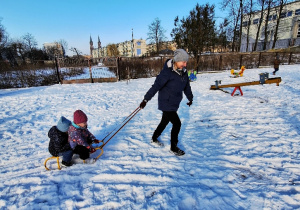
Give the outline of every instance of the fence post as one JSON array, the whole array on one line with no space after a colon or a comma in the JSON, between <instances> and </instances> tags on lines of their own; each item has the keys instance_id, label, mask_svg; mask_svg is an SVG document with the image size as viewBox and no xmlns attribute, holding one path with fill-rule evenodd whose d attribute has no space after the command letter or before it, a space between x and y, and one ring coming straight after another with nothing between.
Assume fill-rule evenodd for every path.
<instances>
[{"instance_id":1,"label":"fence post","mask_svg":"<svg viewBox=\"0 0 300 210\"><path fill-rule=\"evenodd\" d=\"M94 83L92 75L91 64L90 60L88 57L88 62L90 77L91 83Z\"/></svg>"},{"instance_id":2,"label":"fence post","mask_svg":"<svg viewBox=\"0 0 300 210\"><path fill-rule=\"evenodd\" d=\"M120 60L118 56L116 60L117 71L117 75L116 75L118 79L119 82L121 80L119 70L119 62Z\"/></svg>"},{"instance_id":3,"label":"fence post","mask_svg":"<svg viewBox=\"0 0 300 210\"><path fill-rule=\"evenodd\" d=\"M241 53L240 58L240 64L239 68L243 67L242 66L242 59L243 55Z\"/></svg>"},{"instance_id":4,"label":"fence post","mask_svg":"<svg viewBox=\"0 0 300 210\"><path fill-rule=\"evenodd\" d=\"M261 55L261 51L259 54L258 65L258 69L260 65Z\"/></svg>"},{"instance_id":5,"label":"fence post","mask_svg":"<svg viewBox=\"0 0 300 210\"><path fill-rule=\"evenodd\" d=\"M291 61L292 53L291 51L289 57L288 65L290 65Z\"/></svg>"},{"instance_id":6,"label":"fence post","mask_svg":"<svg viewBox=\"0 0 300 210\"><path fill-rule=\"evenodd\" d=\"M61 81L59 73L58 61L57 57L55 57L55 61L57 74L58 83L61 84Z\"/></svg>"},{"instance_id":7,"label":"fence post","mask_svg":"<svg viewBox=\"0 0 300 210\"><path fill-rule=\"evenodd\" d=\"M221 70L222 69L221 65L222 67L222 55L220 55L219 61L219 65L218 70Z\"/></svg>"}]
</instances>

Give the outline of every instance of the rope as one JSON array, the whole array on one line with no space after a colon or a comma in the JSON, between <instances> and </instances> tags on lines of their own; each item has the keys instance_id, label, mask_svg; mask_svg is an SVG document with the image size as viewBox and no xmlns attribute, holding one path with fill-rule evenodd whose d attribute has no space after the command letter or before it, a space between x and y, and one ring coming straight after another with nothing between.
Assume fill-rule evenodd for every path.
<instances>
[{"instance_id":1,"label":"rope","mask_svg":"<svg viewBox=\"0 0 300 210\"><path fill-rule=\"evenodd\" d=\"M105 139L114 131L119 127L119 125L117 126L109 133L102 139L103 143ZM128 116L124 119L121 123L125 122L129 117L139 109L139 107L137 108Z\"/></svg>"},{"instance_id":2,"label":"rope","mask_svg":"<svg viewBox=\"0 0 300 210\"><path fill-rule=\"evenodd\" d=\"M104 143L104 139L105 139L115 130L116 130L117 127L112 131L103 139L103 142L104 144L99 148L103 149L104 146L119 132L133 117L141 110L139 106L138 108L137 108L127 117L126 118L126 119L122 121L123 124L122 125L108 140Z\"/></svg>"}]
</instances>

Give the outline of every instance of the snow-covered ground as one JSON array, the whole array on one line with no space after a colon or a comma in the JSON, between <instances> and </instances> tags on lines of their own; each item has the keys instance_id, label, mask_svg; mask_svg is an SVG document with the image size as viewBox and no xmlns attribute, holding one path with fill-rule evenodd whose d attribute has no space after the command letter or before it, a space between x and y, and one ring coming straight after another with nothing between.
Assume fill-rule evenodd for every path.
<instances>
[{"instance_id":1,"label":"snow-covered ground","mask_svg":"<svg viewBox=\"0 0 300 210\"><path fill-rule=\"evenodd\" d=\"M74 155L74 166L57 170L46 171L43 165L46 158L50 157L48 150L48 131L58 120L61 114L71 120L75 109L82 109L88 116L89 129L100 140L115 128L133 111L138 107L145 93L151 86L155 78L133 80L129 82L59 85L18 89L0 90L0 173L0 209L176 209L300 209L300 82L299 65L280 66L278 74L282 79L279 87L274 84L241 87L245 96L234 96L218 90L209 90L216 80L222 80L222 84L259 80L259 73L272 72L273 68L257 69L246 69L242 78L230 78L230 71L208 74L197 74L198 80L191 84L194 95L194 103L190 108L186 105L187 99L184 99L178 112L182 122L179 147L185 150L186 155L178 158L169 152L170 124L160 138L166 147L158 148L150 143L151 135L161 119L161 112L157 110L157 95L104 147L104 153L95 164L84 164ZM56 164L54 160L48 162L48 166L55 170ZM226 90L231 93L233 87Z\"/></svg>"}]
</instances>

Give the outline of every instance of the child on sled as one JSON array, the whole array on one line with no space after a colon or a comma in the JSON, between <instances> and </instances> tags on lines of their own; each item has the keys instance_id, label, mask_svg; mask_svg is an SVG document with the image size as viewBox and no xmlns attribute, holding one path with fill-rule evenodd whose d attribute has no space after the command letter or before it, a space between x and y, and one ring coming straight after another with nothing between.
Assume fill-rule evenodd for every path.
<instances>
[{"instance_id":1,"label":"child on sled","mask_svg":"<svg viewBox=\"0 0 300 210\"><path fill-rule=\"evenodd\" d=\"M54 126L49 130L48 135L50 139L49 146L48 151L49 149L50 154L56 157L62 155L63 157L62 164L67 167L72 165L72 160L73 154L78 154L81 159L84 160L88 159L90 157L90 153L94 153L96 150L90 146L93 143L100 143L100 141L96 139L94 135L87 130L87 123L88 119L85 113L80 110L74 111L74 117L73 122L69 121L69 120L62 116L58 122L56 126Z\"/></svg>"},{"instance_id":2,"label":"child on sled","mask_svg":"<svg viewBox=\"0 0 300 210\"><path fill-rule=\"evenodd\" d=\"M74 153L79 155L80 159L85 160L89 158L91 153L94 153L96 150L90 145L93 143L100 143L100 141L96 139L96 138L87 128L87 123L88 119L86 114L81 110L77 110L74 112L73 121L68 130L68 141Z\"/></svg>"},{"instance_id":3,"label":"child on sled","mask_svg":"<svg viewBox=\"0 0 300 210\"><path fill-rule=\"evenodd\" d=\"M68 131L70 124L71 126L71 121L70 121L63 116L61 116L56 126L51 127L51 128L48 133L48 137L50 138L48 150L51 155L57 157L60 155L64 156L63 157L62 164L65 165L69 166L72 158L73 152L71 147L68 141Z\"/></svg>"}]
</instances>

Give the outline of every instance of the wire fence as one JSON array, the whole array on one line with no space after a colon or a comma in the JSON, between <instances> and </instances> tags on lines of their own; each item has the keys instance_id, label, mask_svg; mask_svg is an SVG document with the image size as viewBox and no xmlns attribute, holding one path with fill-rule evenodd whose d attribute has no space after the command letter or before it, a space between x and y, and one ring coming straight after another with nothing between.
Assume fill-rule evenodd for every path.
<instances>
[{"instance_id":1,"label":"wire fence","mask_svg":"<svg viewBox=\"0 0 300 210\"><path fill-rule=\"evenodd\" d=\"M114 82L122 80L153 77L159 74L166 60L173 56L157 56L155 57L106 57L88 60L79 58L65 59L57 59L53 61L37 61L33 64L27 64L14 67L9 66L7 62L0 62L0 89L15 88L49 85L57 84L95 82ZM252 53L226 53L206 55L201 55L198 66L195 58L191 57L187 66L187 70L197 70L198 72L213 71L220 71L234 69L239 69L244 66L248 69L263 67L272 67L275 57L279 57L281 64L287 65L300 63L300 53L296 52L256 52Z\"/></svg>"}]
</instances>

